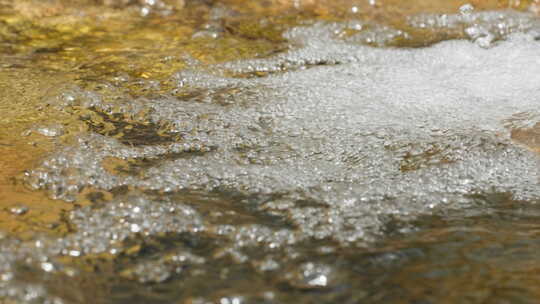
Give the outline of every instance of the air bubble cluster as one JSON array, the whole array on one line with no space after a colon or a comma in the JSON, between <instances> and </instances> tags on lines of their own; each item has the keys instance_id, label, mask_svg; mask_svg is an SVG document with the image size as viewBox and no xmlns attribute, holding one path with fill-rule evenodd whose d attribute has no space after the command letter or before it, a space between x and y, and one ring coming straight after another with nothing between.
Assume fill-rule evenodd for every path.
<instances>
[{"instance_id":1,"label":"air bubble cluster","mask_svg":"<svg viewBox=\"0 0 540 304\"><path fill-rule=\"evenodd\" d=\"M505 39L513 33L529 33L533 39L540 39L540 22L534 14L511 11L481 12L474 12L474 8L470 5L465 5L461 7L459 14L446 14L440 15L424 14L408 17L408 23L415 28L431 30L437 33L444 32L451 34L458 34L473 41L479 46L483 48L487 48L491 47L498 41Z\"/></svg>"}]
</instances>

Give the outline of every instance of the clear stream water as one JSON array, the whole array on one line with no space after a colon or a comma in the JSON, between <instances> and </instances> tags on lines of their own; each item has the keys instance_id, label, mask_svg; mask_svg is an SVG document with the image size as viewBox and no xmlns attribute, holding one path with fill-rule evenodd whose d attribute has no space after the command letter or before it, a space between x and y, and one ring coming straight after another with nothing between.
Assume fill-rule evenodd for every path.
<instances>
[{"instance_id":1,"label":"clear stream water","mask_svg":"<svg viewBox=\"0 0 540 304\"><path fill-rule=\"evenodd\" d=\"M540 159L536 149L540 119L540 18L532 13L507 10L477 12L465 5L461 10L449 15L419 14L407 17L408 28L459 37L418 48L396 48L395 43L412 39L409 32L363 20L307 21L282 33L290 47L276 54L256 59L242 59L207 65L191 58L185 67L164 80L136 79L122 74L109 81L67 83L46 94L43 105L75 114L88 128L71 142L60 144L20 178L29 188L45 191L49 197L77 204L82 192L90 202L63 215L71 230L63 236L37 235L25 240L7 234L0 242L0 295L10 303L245 303L537 303L539 298L540 200ZM62 135L63 125L45 125L32 130L52 138ZM136 96L125 92L124 85L136 83L147 93ZM199 35L212 35L212 28L207 27ZM513 135L525 133L521 141Z\"/></svg>"}]
</instances>

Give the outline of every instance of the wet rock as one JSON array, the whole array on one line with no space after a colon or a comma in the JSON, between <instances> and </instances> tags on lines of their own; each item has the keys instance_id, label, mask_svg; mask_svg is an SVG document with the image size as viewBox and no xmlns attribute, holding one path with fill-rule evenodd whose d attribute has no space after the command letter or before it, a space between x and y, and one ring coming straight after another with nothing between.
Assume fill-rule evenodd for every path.
<instances>
[{"instance_id":1,"label":"wet rock","mask_svg":"<svg viewBox=\"0 0 540 304\"><path fill-rule=\"evenodd\" d=\"M518 129L512 129L511 134L512 138L517 141L526 145L536 152L540 152L540 124L537 123L534 127L530 128Z\"/></svg>"}]
</instances>

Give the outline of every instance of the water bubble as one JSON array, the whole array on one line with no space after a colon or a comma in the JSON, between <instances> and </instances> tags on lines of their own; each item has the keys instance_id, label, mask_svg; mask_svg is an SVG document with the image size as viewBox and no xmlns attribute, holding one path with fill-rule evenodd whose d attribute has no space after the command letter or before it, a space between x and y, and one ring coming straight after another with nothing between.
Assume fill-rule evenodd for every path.
<instances>
[{"instance_id":1,"label":"water bubble","mask_svg":"<svg viewBox=\"0 0 540 304\"><path fill-rule=\"evenodd\" d=\"M131 224L130 227L130 231L134 233L137 233L141 231L141 227L139 225L135 224Z\"/></svg>"},{"instance_id":2,"label":"water bubble","mask_svg":"<svg viewBox=\"0 0 540 304\"><path fill-rule=\"evenodd\" d=\"M11 272L6 272L1 274L0 275L0 281L4 281L4 282L12 280L14 278L14 274Z\"/></svg>"},{"instance_id":3,"label":"water bubble","mask_svg":"<svg viewBox=\"0 0 540 304\"><path fill-rule=\"evenodd\" d=\"M140 10L141 17L142 16L148 16L151 12L151 8L149 7L142 7Z\"/></svg>"},{"instance_id":4,"label":"water bubble","mask_svg":"<svg viewBox=\"0 0 540 304\"><path fill-rule=\"evenodd\" d=\"M222 304L241 304L245 301L243 301L243 297L224 297L219 300L219 303Z\"/></svg>"},{"instance_id":5,"label":"water bubble","mask_svg":"<svg viewBox=\"0 0 540 304\"><path fill-rule=\"evenodd\" d=\"M77 257L81 255L81 252L77 250L70 250L68 254L73 257Z\"/></svg>"},{"instance_id":6,"label":"water bubble","mask_svg":"<svg viewBox=\"0 0 540 304\"><path fill-rule=\"evenodd\" d=\"M466 14L446 15L441 15L421 14L414 16L408 17L409 24L415 27L429 29L440 34L453 35L462 32L465 37L468 37L482 47L492 47L494 41L506 39L513 33L524 33L534 38L534 34L540 27L540 21L531 14L513 11L498 12L484 11L481 12L470 12Z\"/></svg>"},{"instance_id":7,"label":"water bubble","mask_svg":"<svg viewBox=\"0 0 540 304\"><path fill-rule=\"evenodd\" d=\"M468 3L467 3L463 5L459 8L460 13L463 15L470 15L474 10L474 6L472 4Z\"/></svg>"},{"instance_id":8,"label":"water bubble","mask_svg":"<svg viewBox=\"0 0 540 304\"><path fill-rule=\"evenodd\" d=\"M224 30L223 29L221 24L217 22L211 22L203 25L200 30L196 31L192 36L192 38L206 38L215 39L219 38Z\"/></svg>"},{"instance_id":9,"label":"water bubble","mask_svg":"<svg viewBox=\"0 0 540 304\"><path fill-rule=\"evenodd\" d=\"M41 263L41 267L45 272L49 272L53 271L55 267L54 266L53 264L48 262L43 262L45 263Z\"/></svg>"},{"instance_id":10,"label":"water bubble","mask_svg":"<svg viewBox=\"0 0 540 304\"><path fill-rule=\"evenodd\" d=\"M289 279L289 282L293 287L301 289L317 289L326 288L330 284L329 279L332 274L332 270L329 266L322 264L317 264L310 262L301 265L299 268L297 273L290 273L286 275Z\"/></svg>"},{"instance_id":11,"label":"water bubble","mask_svg":"<svg viewBox=\"0 0 540 304\"><path fill-rule=\"evenodd\" d=\"M13 206L9 208L9 212L14 215L22 215L26 214L29 210L29 209L27 206L20 204Z\"/></svg>"},{"instance_id":12,"label":"water bubble","mask_svg":"<svg viewBox=\"0 0 540 304\"><path fill-rule=\"evenodd\" d=\"M38 126L32 129L35 131L35 132L44 136L51 137L56 137L60 136L64 134L63 126L58 124L53 124L55 125L42 126Z\"/></svg>"}]
</instances>

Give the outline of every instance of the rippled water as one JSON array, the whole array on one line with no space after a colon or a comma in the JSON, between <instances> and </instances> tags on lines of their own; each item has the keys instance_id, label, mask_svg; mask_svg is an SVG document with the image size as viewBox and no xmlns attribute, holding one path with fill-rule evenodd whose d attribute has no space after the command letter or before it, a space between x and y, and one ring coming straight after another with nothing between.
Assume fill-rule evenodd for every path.
<instances>
[{"instance_id":1,"label":"rippled water","mask_svg":"<svg viewBox=\"0 0 540 304\"><path fill-rule=\"evenodd\" d=\"M124 74L65 82L41 95L41 106L74 116L84 130L68 141L57 140L53 150L25 172L17 181L54 199L72 203L75 207L61 216L67 232L60 236L38 235L23 239L7 233L0 242L0 295L18 303L475 303L535 303L540 295L536 286L538 234L540 191L538 129L540 122L540 19L535 13L506 10L476 12L470 4L451 14L414 14L400 27L360 18L340 20L303 20L282 33L288 47L261 58L228 60L210 65L186 56L185 67L160 80ZM51 123L34 126L26 131L56 140L68 132L66 125ZM222 31L206 24L192 38L217 39ZM15 217L28 212L23 202L9 210Z\"/></svg>"}]
</instances>

